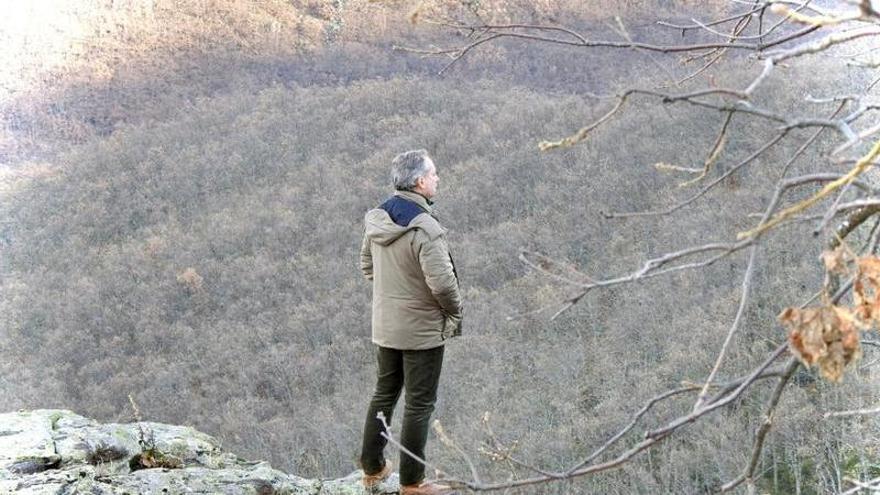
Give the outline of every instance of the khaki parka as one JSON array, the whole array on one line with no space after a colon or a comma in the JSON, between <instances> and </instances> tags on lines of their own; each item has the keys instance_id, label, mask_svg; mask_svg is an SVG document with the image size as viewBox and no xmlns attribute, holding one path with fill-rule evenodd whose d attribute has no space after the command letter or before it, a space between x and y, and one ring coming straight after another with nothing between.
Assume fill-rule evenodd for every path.
<instances>
[{"instance_id":1,"label":"khaki parka","mask_svg":"<svg viewBox=\"0 0 880 495\"><path fill-rule=\"evenodd\" d=\"M398 191L394 194L417 204L424 212L415 216L405 227L395 223L386 211L380 208L369 210L365 216L365 233L360 253L360 267L365 277L372 282L373 291L372 310L372 341L379 346L403 350L421 350L442 346L449 337L460 335L462 306L458 280L446 240L446 231L431 214L431 206L423 196L409 191Z\"/></svg>"}]
</instances>

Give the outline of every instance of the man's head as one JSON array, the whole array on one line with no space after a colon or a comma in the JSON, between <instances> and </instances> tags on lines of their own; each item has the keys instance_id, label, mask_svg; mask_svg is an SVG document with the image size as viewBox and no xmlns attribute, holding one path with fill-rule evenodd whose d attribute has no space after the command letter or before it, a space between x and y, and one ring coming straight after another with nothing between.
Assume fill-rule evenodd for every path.
<instances>
[{"instance_id":1,"label":"man's head","mask_svg":"<svg viewBox=\"0 0 880 495\"><path fill-rule=\"evenodd\" d=\"M423 149L404 152L396 156L392 162L391 178L394 188L398 190L404 190L416 192L429 199L433 198L436 193L439 180L434 163L428 155L427 151Z\"/></svg>"}]
</instances>

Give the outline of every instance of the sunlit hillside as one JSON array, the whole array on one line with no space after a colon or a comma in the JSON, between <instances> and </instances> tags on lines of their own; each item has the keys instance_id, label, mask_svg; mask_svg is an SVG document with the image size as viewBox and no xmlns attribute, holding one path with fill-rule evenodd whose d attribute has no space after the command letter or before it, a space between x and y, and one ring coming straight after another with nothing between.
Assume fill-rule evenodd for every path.
<instances>
[{"instance_id":1,"label":"sunlit hillside","mask_svg":"<svg viewBox=\"0 0 880 495\"><path fill-rule=\"evenodd\" d=\"M301 70L310 70L297 62L328 50L351 54L341 62L355 65L349 71L337 64L304 76L313 80L337 71L348 72L343 78L369 77L378 71L383 76L401 69L375 59L376 67L356 67L367 59L356 52L380 50L392 57L392 45L430 46L437 37L430 20L479 16L491 22L561 22L596 26L607 30L614 15L636 15L642 25L644 17L668 10L647 7L651 2L616 0L612 2L567 2L419 0L300 0L255 2L236 0L132 0L121 2L90 0L37 0L25 2L3 2L4 15L0 20L0 104L0 166L48 155L59 149L110 133L121 125L161 119L181 102L234 89L302 79ZM486 70L498 72L500 59L490 51L488 58L477 55L477 60L490 63ZM408 57L423 71L436 71L435 64L418 64L418 57Z\"/></svg>"},{"instance_id":2,"label":"sunlit hillside","mask_svg":"<svg viewBox=\"0 0 880 495\"><path fill-rule=\"evenodd\" d=\"M81 143L96 135L104 135L121 123L135 121L143 117L161 118L165 108L150 113L143 108L155 103L157 93L185 93L191 97L215 91L224 84L206 73L206 58L233 58L242 64L250 57L289 57L332 41L343 25L341 4L315 2L163 1L146 0L125 2L40 0L32 2L5 2L0 38L5 48L0 55L0 104L3 108L3 132L0 136L0 163L8 163L70 143ZM224 69L234 78L234 63L227 62Z\"/></svg>"}]
</instances>

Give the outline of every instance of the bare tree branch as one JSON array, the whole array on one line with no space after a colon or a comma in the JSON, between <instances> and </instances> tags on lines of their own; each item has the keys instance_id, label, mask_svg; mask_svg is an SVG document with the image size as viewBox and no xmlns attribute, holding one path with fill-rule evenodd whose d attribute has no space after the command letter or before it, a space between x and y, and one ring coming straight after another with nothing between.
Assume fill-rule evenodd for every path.
<instances>
[{"instance_id":1,"label":"bare tree branch","mask_svg":"<svg viewBox=\"0 0 880 495\"><path fill-rule=\"evenodd\" d=\"M856 206L852 206L858 210L851 214L842 222L836 227L832 241L829 245L830 250L836 248L840 243L840 239L843 239L869 218L880 212L880 200L875 204ZM837 207L839 211L848 209L849 205L845 204Z\"/></svg>"},{"instance_id":2,"label":"bare tree branch","mask_svg":"<svg viewBox=\"0 0 880 495\"><path fill-rule=\"evenodd\" d=\"M663 440L676 430L693 422L718 408L728 404L739 397L749 386L761 377L769 365L784 352L787 344L783 344L760 366L754 371L737 387L727 395L719 397L704 408L674 420L661 429L646 432L645 439L613 459L606 462L582 467L567 474L561 473L555 476L543 476L503 483L487 484L478 484L467 482L464 486L473 491L491 491L533 485L553 480L568 479L616 468L630 460L638 454Z\"/></svg>"},{"instance_id":3,"label":"bare tree branch","mask_svg":"<svg viewBox=\"0 0 880 495\"><path fill-rule=\"evenodd\" d=\"M809 113L803 116L775 109L759 93L778 68L795 59L832 51L838 46L853 46L853 42L880 36L879 17L869 0L861 0L855 9L835 13L803 1L740 2L748 6L743 12L711 21L692 20L692 24L660 23L668 28L699 32L721 42L696 42L688 44L653 44L634 40L621 24L619 31L625 42L598 41L566 28L521 24L506 25L450 23L445 27L468 33L469 40L459 48L426 50L417 53L449 56L452 60L444 70L482 44L505 39L578 47L640 50L653 54L689 53L689 60L707 60L701 67L677 83L695 79L732 50L752 52L762 62L756 74L740 87L705 87L673 93L651 89L627 88L616 92L614 105L603 115L565 138L540 141L539 148L544 151L580 144L597 129L622 112L632 96L646 96L667 103L681 103L725 113L724 121L701 169L675 166L667 167L701 174L688 184L703 179L722 154L731 123L735 114L776 125L778 131L757 149L683 201L663 210L603 214L608 218L667 215L692 204L732 174L766 154L769 149L799 128L817 128L782 165L780 177L756 227L738 234L736 241L710 243L678 249L644 261L641 267L621 275L593 278L537 253L522 251L519 258L529 267L577 290L576 294L530 313L559 308L551 319L569 309L592 290L632 283L679 271L706 267L743 249L750 248L737 310L706 380L667 391L648 400L624 426L582 460L560 473L528 465L512 456L512 450L495 441L491 452L501 460L538 473L532 478L485 484L478 479L457 482L459 487L477 491L503 490L559 480L564 480L617 468L686 426L740 399L757 381L771 376L779 378L766 401L763 419L757 427L749 458L737 477L719 488L726 492L746 483L753 488L762 451L783 393L801 362L791 356L782 367L769 369L786 351L789 342L782 343L758 366L738 382L715 384L748 307L759 245L771 242L770 232L796 221L820 219L817 235L841 215L846 215L833 231L837 243L880 212L880 195L860 177L880 155L880 140L860 156L839 156L864 144L864 140L880 132L880 122L865 122L880 105L862 100L880 79L872 82L863 94L804 99L808 103L837 103L835 111L827 118ZM790 168L826 129L833 129L838 142L831 155L838 165L853 162L848 173L825 173L786 178ZM642 439L624 447L620 445L657 403L694 392L697 400L689 412L667 421L662 427L646 431ZM802 308L821 296L824 303L839 300L853 288L854 276L842 286L827 287L803 304ZM819 183L818 191L784 208L780 206L792 188ZM870 253L877 249L880 231L876 226L869 235ZM810 208L833 197L820 216ZM782 16L764 24L767 10ZM815 105L807 105L806 111L816 113ZM602 458L614 449L612 458ZM844 415L852 411L827 414Z\"/></svg>"},{"instance_id":4,"label":"bare tree branch","mask_svg":"<svg viewBox=\"0 0 880 495\"><path fill-rule=\"evenodd\" d=\"M803 211L829 195L840 188L854 180L872 165L872 161L880 154L880 141L878 141L868 153L858 160L853 169L841 178L830 183L817 193L811 197L792 206L787 208L772 218L767 221L763 222L753 229L743 232L737 235L738 239L754 238L759 236L771 229L781 221L794 214Z\"/></svg>"},{"instance_id":5,"label":"bare tree branch","mask_svg":"<svg viewBox=\"0 0 880 495\"><path fill-rule=\"evenodd\" d=\"M645 405L635 414L629 424L619 431L606 442L586 458L575 465L564 473L565 476L573 473L587 465L601 455L635 427L644 415L657 404L672 397L700 390L700 385L694 384L684 384L682 387L670 390L656 396L647 401ZM743 377L729 382L718 384L709 384L713 388L719 389L722 394L730 392L739 386L749 378ZM781 376L783 372L783 368L778 368L765 371L760 375L758 379L764 379Z\"/></svg>"},{"instance_id":6,"label":"bare tree branch","mask_svg":"<svg viewBox=\"0 0 880 495\"><path fill-rule=\"evenodd\" d=\"M390 425L388 424L383 412L378 412L376 417L382 424L384 430L381 434L385 439L404 454L409 456L425 466L446 477L449 476L445 472L412 452L397 441L393 436L391 432Z\"/></svg>"},{"instance_id":7,"label":"bare tree branch","mask_svg":"<svg viewBox=\"0 0 880 495\"><path fill-rule=\"evenodd\" d=\"M855 487L846 491L841 493L840 495L852 495L861 492L862 490L866 490L874 492L880 491L880 477L873 479L863 483L858 480L851 478L847 477L845 480L855 485Z\"/></svg>"},{"instance_id":8,"label":"bare tree branch","mask_svg":"<svg viewBox=\"0 0 880 495\"><path fill-rule=\"evenodd\" d=\"M785 25L790 18L789 16L785 16L765 31L760 27L757 35L749 36L743 36L735 32L731 35L712 29L712 24L703 24L695 19L691 19L697 27L714 35L731 40L761 40L767 35L773 32L781 26ZM747 15L741 16L740 21L751 19L753 14L764 11L769 3L765 3L752 11ZM808 8L808 2L798 7L792 11L796 13Z\"/></svg>"},{"instance_id":9,"label":"bare tree branch","mask_svg":"<svg viewBox=\"0 0 880 495\"><path fill-rule=\"evenodd\" d=\"M723 58L727 51L726 49L713 49L710 53L714 53L714 57L697 70L681 79L677 82L677 86L695 78L707 70ZM740 36L750 23L752 15L750 14L740 18L734 27L729 42L733 42ZM759 24L763 19L763 8L758 9L762 14L759 18ZM759 39L762 41L763 37Z\"/></svg>"},{"instance_id":10,"label":"bare tree branch","mask_svg":"<svg viewBox=\"0 0 880 495\"><path fill-rule=\"evenodd\" d=\"M658 25L684 31L701 29L705 26L714 26L734 21L739 21L744 18L748 17L766 8L766 3L762 3L762 4L748 11L732 15L716 20L703 23L692 19L693 24L689 25L684 25L676 24L665 21L657 21Z\"/></svg>"},{"instance_id":11,"label":"bare tree branch","mask_svg":"<svg viewBox=\"0 0 880 495\"><path fill-rule=\"evenodd\" d=\"M592 289L630 283L640 280L670 273L676 271L708 266L722 258L752 244L747 240L734 243L713 243L690 247L647 260L639 270L618 277L580 284L585 292ZM674 261L700 254L718 252L720 253L697 262L680 264L666 269L660 269Z\"/></svg>"},{"instance_id":12,"label":"bare tree branch","mask_svg":"<svg viewBox=\"0 0 880 495\"><path fill-rule=\"evenodd\" d=\"M817 41L789 49L771 53L765 55L776 64L792 58L799 57L808 54L814 54L825 50L833 46L866 37L872 37L880 35L880 30L873 27L859 29L848 33L833 33Z\"/></svg>"},{"instance_id":13,"label":"bare tree branch","mask_svg":"<svg viewBox=\"0 0 880 495\"><path fill-rule=\"evenodd\" d=\"M440 70L440 75L474 49L488 42L504 38L510 38L542 43L589 48L600 48L637 49L665 53L676 53L700 51L711 49L735 49L757 51L788 42L806 35L816 30L819 26L812 26L765 44L727 42L723 43L707 43L683 45L659 45L628 40L624 42L606 41L592 41L572 30L555 26L520 24L495 25L487 24L472 25L461 23L431 21L432 24L445 26L449 28L465 31L477 36L477 39L464 46L453 48L424 49L395 45L393 49L422 55L445 56L451 57L452 61ZM569 36L569 38L560 38L535 33L558 32Z\"/></svg>"},{"instance_id":14,"label":"bare tree branch","mask_svg":"<svg viewBox=\"0 0 880 495\"><path fill-rule=\"evenodd\" d=\"M646 438L662 438L681 426L692 422L708 413L728 404L740 397L745 390L760 377L763 372L780 356L785 352L788 346L787 341L776 348L766 360L750 374L746 380L730 393L726 394L717 394L701 408L688 415L671 422L667 426L646 433Z\"/></svg>"},{"instance_id":15,"label":"bare tree branch","mask_svg":"<svg viewBox=\"0 0 880 495\"><path fill-rule=\"evenodd\" d=\"M559 141L542 141L538 146L543 151L559 147L571 146L583 140L587 137L588 133L598 127L611 118L614 114L618 112L632 92L625 92L619 99L617 103L609 112L592 124L582 128L573 135L565 138Z\"/></svg>"},{"instance_id":16,"label":"bare tree branch","mask_svg":"<svg viewBox=\"0 0 880 495\"><path fill-rule=\"evenodd\" d=\"M503 490L540 484L550 481L570 479L613 469L629 461L640 453L669 437L673 432L694 422L703 416L736 400L756 381L769 376L767 368L785 351L787 344L782 344L759 366L738 383L731 391L717 396L703 408L671 421L665 427L644 433L646 438L609 461L596 464L583 465L577 469L519 480L495 483L479 483L472 481L445 479L445 483L450 483L457 487L477 492ZM648 408L659 400L677 395L676 391L670 391L649 402ZM686 391L697 390L699 387L688 387ZM639 414L645 414L641 410ZM399 446L395 441L394 445Z\"/></svg>"}]
</instances>

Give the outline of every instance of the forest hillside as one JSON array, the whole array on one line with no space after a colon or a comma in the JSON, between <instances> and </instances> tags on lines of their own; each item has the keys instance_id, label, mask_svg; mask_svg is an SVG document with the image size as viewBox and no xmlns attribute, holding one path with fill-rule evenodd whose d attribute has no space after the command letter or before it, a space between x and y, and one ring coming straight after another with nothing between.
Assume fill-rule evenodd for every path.
<instances>
[{"instance_id":1,"label":"forest hillside","mask_svg":"<svg viewBox=\"0 0 880 495\"><path fill-rule=\"evenodd\" d=\"M737 311L746 257L742 252L704 268L591 292L556 319L537 309L570 296L569 288L519 260L523 250L536 251L595 277L629 273L653 256L732 235L750 227L770 195L781 166L803 141L783 141L678 216L607 218L603 213L668 208L697 190L680 187L681 176L654 167L657 162L701 167L724 119L719 111L640 99L578 146L542 153L538 142L563 137L606 114L613 103L594 97L626 87L658 85L666 76L655 55L638 50L586 50L507 41L487 46L437 75L449 61L394 48L446 46L462 39L424 20L475 14L500 22L562 23L603 39L656 32L655 20L722 14L737 6L722 2L492 2L155 0L123 2L36 2L49 10L22 10L25 28L43 14L58 36L39 43L34 34L4 28L21 55L5 66L0 117L0 411L59 407L105 422L131 422L130 394L150 421L194 426L245 457L267 459L276 468L308 478L340 478L355 469L363 417L374 378L375 355L370 339L370 287L356 267L364 212L387 198L389 161L402 150L427 148L442 179L436 209L448 232L466 303L464 337L449 344L435 417L489 478L514 480L533 474L511 461L479 453L494 441L515 446L516 457L546 469L563 469L617 433L648 400L671 388L704 380ZM876 420L816 421L827 410L869 405L878 392L874 368L866 367L833 384L802 368L786 393L760 463L761 493L826 493L843 487L843 476L877 476ZM523 493L708 493L739 473L748 456L771 384L762 383L735 405L716 412L620 469L555 485L523 489ZM796 223L777 233L754 270L755 287L718 382L742 377L787 338L776 316L821 289L823 274L810 224ZM829 57L821 70L804 62L788 64L768 84L760 102L798 113L804 92L843 93L872 79ZM714 179L768 140L778 124L743 119L725 142L729 153L711 173ZM745 85L761 68L754 59L734 56L708 71L715 85ZM428 453L434 463L461 477L470 473L460 453L431 436ZM693 405L686 399L661 403L644 419L650 428ZM820 171L818 163L803 159L792 165L801 173ZM822 135L815 146L825 154L834 144ZM681 33L659 31L660 41L680 39Z\"/></svg>"}]
</instances>

